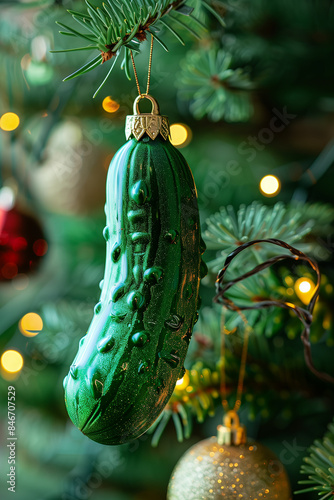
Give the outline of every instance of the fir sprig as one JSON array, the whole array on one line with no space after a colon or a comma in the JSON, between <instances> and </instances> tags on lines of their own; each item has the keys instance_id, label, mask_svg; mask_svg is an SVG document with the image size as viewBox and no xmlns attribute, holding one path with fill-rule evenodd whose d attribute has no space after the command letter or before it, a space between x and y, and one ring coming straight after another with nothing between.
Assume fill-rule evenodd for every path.
<instances>
[{"instance_id":1,"label":"fir sprig","mask_svg":"<svg viewBox=\"0 0 334 500\"><path fill-rule=\"evenodd\" d=\"M194 422L202 423L209 416L214 416L221 407L221 395L220 391L221 377L219 314L215 311L205 308L205 318L200 329L194 334L187 358L189 368L180 382L176 387L165 409L148 432L152 435L152 445L157 446L169 422L173 421L178 441L181 442L191 436ZM274 344L272 340L265 337L252 335L250 339L244 398L244 405L245 413L251 421L260 415L265 420L276 417L286 420L295 414L296 406L303 414L305 397L314 395L311 385L307 383L305 375L306 368L302 355L297 359L288 356L289 348L288 344L280 349L273 349ZM237 328L226 335L226 341L227 391L228 399L232 405L235 398L236 382L240 367L240 360L243 338L243 328ZM211 327L214 332L214 337L207 334ZM267 360L270 356L271 362L268 368ZM195 353L198 357L195 362Z\"/></svg>"},{"instance_id":2,"label":"fir sprig","mask_svg":"<svg viewBox=\"0 0 334 500\"><path fill-rule=\"evenodd\" d=\"M208 368L201 368L191 370L186 372L184 378L187 377L187 393L182 389L179 390L177 386L166 408L150 429L149 433L153 433L152 442L152 446L157 446L162 435L170 419L172 418L175 426L178 441L181 442L190 437L192 430L192 423L194 415L198 422L203 422L206 416L214 416L217 404L215 400L219 399L219 382L220 379L218 371L212 371Z\"/></svg>"},{"instance_id":3,"label":"fir sprig","mask_svg":"<svg viewBox=\"0 0 334 500\"><path fill-rule=\"evenodd\" d=\"M68 11L80 27L80 31L62 23L57 23L64 31L60 31L61 34L85 40L86 45L78 48L69 48L53 52L58 52L84 50L99 50L100 54L96 56L83 66L64 79L68 80L81 75L112 59L114 63L123 48L123 58L122 67L125 67L127 76L129 77L129 51L138 52L140 43L147 39L148 32L168 52L167 46L157 33L164 27L182 43L184 43L178 31L179 26L197 35L192 26L203 29L203 25L197 18L192 15L193 8L187 5L185 0L161 0L157 2L150 0L106 0L106 2L99 1L99 6L93 5L89 0L85 0L86 12ZM201 0L201 5L218 19L221 18L211 5L210 0ZM112 64L106 77L95 94L99 91L109 76L113 68Z\"/></svg>"},{"instance_id":4,"label":"fir sprig","mask_svg":"<svg viewBox=\"0 0 334 500\"><path fill-rule=\"evenodd\" d=\"M271 207L263 205L258 202L253 202L250 206L241 205L237 211L231 206L221 208L220 212L215 213L207 219L207 230L205 231L204 236L208 249L219 250L220 254L217 258L209 263L210 267L215 271L219 270L222 266L227 255L238 246L255 239L270 238L277 238L286 241L290 244L300 241L310 232L316 221L314 220L305 220L301 207L297 209L290 209L280 202Z\"/></svg>"},{"instance_id":5,"label":"fir sprig","mask_svg":"<svg viewBox=\"0 0 334 500\"><path fill-rule=\"evenodd\" d=\"M252 106L249 91L253 86L246 71L241 68L233 68L231 54L213 45L210 49L204 47L197 50L188 52L178 79L179 97L190 102L189 107L194 117L200 119L207 115L210 120L217 121L223 119L228 122L247 121L252 113Z\"/></svg>"},{"instance_id":6,"label":"fir sprig","mask_svg":"<svg viewBox=\"0 0 334 500\"><path fill-rule=\"evenodd\" d=\"M308 479L299 481L300 484L309 486L295 493L300 494L310 492L317 493L319 500L323 500L331 498L334 496L334 422L329 425L329 431L322 440L316 440L310 450L310 455L304 459L305 465L302 465L301 469L301 473L308 476Z\"/></svg>"}]
</instances>

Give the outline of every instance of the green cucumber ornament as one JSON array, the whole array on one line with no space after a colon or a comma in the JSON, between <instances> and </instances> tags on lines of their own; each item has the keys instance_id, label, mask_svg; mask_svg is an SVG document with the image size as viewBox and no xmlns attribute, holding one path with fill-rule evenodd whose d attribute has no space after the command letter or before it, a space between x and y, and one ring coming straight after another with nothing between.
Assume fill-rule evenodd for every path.
<instances>
[{"instance_id":1,"label":"green cucumber ornament","mask_svg":"<svg viewBox=\"0 0 334 500\"><path fill-rule=\"evenodd\" d=\"M169 141L169 126L167 117L160 115L157 102L149 94L141 94L134 101L134 116L127 116L126 129L127 142L116 153L109 167L106 190L106 225L104 232L107 247L104 279L101 284L101 297L94 310L94 316L87 333L79 342L79 350L64 381L66 407L73 423L89 438L103 444L121 444L137 438L149 428L163 410L173 391L177 381L184 373L183 365L192 331L198 315L199 301L198 293L200 280L208 271L201 257L206 246L201 238L196 189L191 171L184 157ZM152 104L152 113L139 113L139 100L143 98L149 99Z\"/></svg>"}]
</instances>

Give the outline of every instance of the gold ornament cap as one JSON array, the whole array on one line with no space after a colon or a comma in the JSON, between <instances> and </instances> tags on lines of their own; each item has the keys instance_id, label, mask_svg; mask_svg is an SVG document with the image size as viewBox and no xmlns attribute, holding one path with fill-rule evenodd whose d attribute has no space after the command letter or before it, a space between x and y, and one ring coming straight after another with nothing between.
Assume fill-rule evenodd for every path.
<instances>
[{"instance_id":1,"label":"gold ornament cap","mask_svg":"<svg viewBox=\"0 0 334 500\"><path fill-rule=\"evenodd\" d=\"M143 137L145 133L153 140L160 134L166 141L170 133L168 117L160 115L159 106L156 100L148 94L140 94L135 100L133 106L133 114L126 117L125 135L127 140L132 136L136 138L138 141ZM151 113L140 113L139 106L139 101L144 98L147 99L152 103L152 109Z\"/></svg>"},{"instance_id":2,"label":"gold ornament cap","mask_svg":"<svg viewBox=\"0 0 334 500\"><path fill-rule=\"evenodd\" d=\"M217 440L220 445L236 445L246 444L247 440L246 428L242 425L240 425L239 417L236 411L231 410L225 415L224 420L224 424L217 427L218 433Z\"/></svg>"}]
</instances>

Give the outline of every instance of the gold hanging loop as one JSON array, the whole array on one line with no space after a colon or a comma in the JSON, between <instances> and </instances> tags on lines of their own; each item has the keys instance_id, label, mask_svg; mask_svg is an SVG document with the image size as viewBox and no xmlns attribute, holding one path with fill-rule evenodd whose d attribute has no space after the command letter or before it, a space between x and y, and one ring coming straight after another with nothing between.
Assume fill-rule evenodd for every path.
<instances>
[{"instance_id":1,"label":"gold hanging loop","mask_svg":"<svg viewBox=\"0 0 334 500\"><path fill-rule=\"evenodd\" d=\"M147 94L143 94L136 97L133 107L133 115L127 116L126 121L125 135L128 140L131 136L139 141L143 136L147 135L150 139L155 140L159 135L166 141L169 135L169 122L167 117L160 115L158 103L156 101L153 97ZM141 113L139 109L139 101L144 98L149 100L152 105L152 109L150 113Z\"/></svg>"},{"instance_id":2,"label":"gold hanging loop","mask_svg":"<svg viewBox=\"0 0 334 500\"><path fill-rule=\"evenodd\" d=\"M153 97L148 94L143 94L138 96L137 96L134 102L133 107L133 114L135 115L139 115L140 113L139 107L139 103L141 99L148 99L152 104L152 109L151 114L156 115L160 115L159 106L157 102Z\"/></svg>"}]
</instances>

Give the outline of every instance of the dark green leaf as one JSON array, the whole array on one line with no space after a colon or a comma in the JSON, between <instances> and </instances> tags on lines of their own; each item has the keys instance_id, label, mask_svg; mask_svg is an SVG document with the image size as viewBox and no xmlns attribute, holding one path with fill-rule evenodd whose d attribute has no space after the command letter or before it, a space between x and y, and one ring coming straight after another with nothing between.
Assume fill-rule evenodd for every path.
<instances>
[{"instance_id":1,"label":"dark green leaf","mask_svg":"<svg viewBox=\"0 0 334 500\"><path fill-rule=\"evenodd\" d=\"M175 11L180 13L180 14L188 16L192 13L194 9L193 8L188 6L184 4L181 5L181 6L176 9L175 10Z\"/></svg>"},{"instance_id":2,"label":"dark green leaf","mask_svg":"<svg viewBox=\"0 0 334 500\"><path fill-rule=\"evenodd\" d=\"M87 29L92 33L94 37L99 37L100 33L98 29L94 27L94 25L84 19L82 20L78 19L77 17L73 15L72 17L82 26Z\"/></svg>"},{"instance_id":3,"label":"dark green leaf","mask_svg":"<svg viewBox=\"0 0 334 500\"><path fill-rule=\"evenodd\" d=\"M116 54L116 56L114 56L114 60L112 61L111 66L106 76L102 82L101 84L96 91L93 96L94 99L99 92L103 86L106 82L114 67L117 60L119 54Z\"/></svg>"},{"instance_id":4,"label":"dark green leaf","mask_svg":"<svg viewBox=\"0 0 334 500\"><path fill-rule=\"evenodd\" d=\"M168 52L168 48L167 47L157 35L152 32L151 33L152 35L155 40Z\"/></svg>"},{"instance_id":5,"label":"dark green leaf","mask_svg":"<svg viewBox=\"0 0 334 500\"><path fill-rule=\"evenodd\" d=\"M102 63L102 59L101 54L100 54L83 66L77 70L73 73L66 77L63 81L66 81L74 78L84 73L89 71L97 66Z\"/></svg>"},{"instance_id":6,"label":"dark green leaf","mask_svg":"<svg viewBox=\"0 0 334 500\"><path fill-rule=\"evenodd\" d=\"M225 27L226 26L224 21L220 15L216 12L214 8L205 1L203 1L203 6L218 20L223 27Z\"/></svg>"},{"instance_id":7,"label":"dark green leaf","mask_svg":"<svg viewBox=\"0 0 334 500\"><path fill-rule=\"evenodd\" d=\"M160 22L176 37L182 45L186 45L185 44L183 40L178 34L171 26L161 19L160 18Z\"/></svg>"},{"instance_id":8,"label":"dark green leaf","mask_svg":"<svg viewBox=\"0 0 334 500\"><path fill-rule=\"evenodd\" d=\"M72 35L77 36L92 42L95 42L95 38L94 38L90 35L81 33L67 26L60 22L57 22L58 25L65 29L69 31Z\"/></svg>"},{"instance_id":9,"label":"dark green leaf","mask_svg":"<svg viewBox=\"0 0 334 500\"><path fill-rule=\"evenodd\" d=\"M190 27L178 18L179 17L174 16L170 16L173 21L174 21L181 26L187 30L194 36L198 39L202 38Z\"/></svg>"},{"instance_id":10,"label":"dark green leaf","mask_svg":"<svg viewBox=\"0 0 334 500\"><path fill-rule=\"evenodd\" d=\"M71 10L67 10L67 12L71 14L73 16L82 17L80 18L86 19L90 19L89 15L86 13L82 13L75 11Z\"/></svg>"},{"instance_id":11,"label":"dark green leaf","mask_svg":"<svg viewBox=\"0 0 334 500\"><path fill-rule=\"evenodd\" d=\"M85 47L74 48L66 49L54 50L50 50L50 53L58 53L67 52L78 51L87 50L98 49L98 47L96 46L87 46Z\"/></svg>"}]
</instances>

